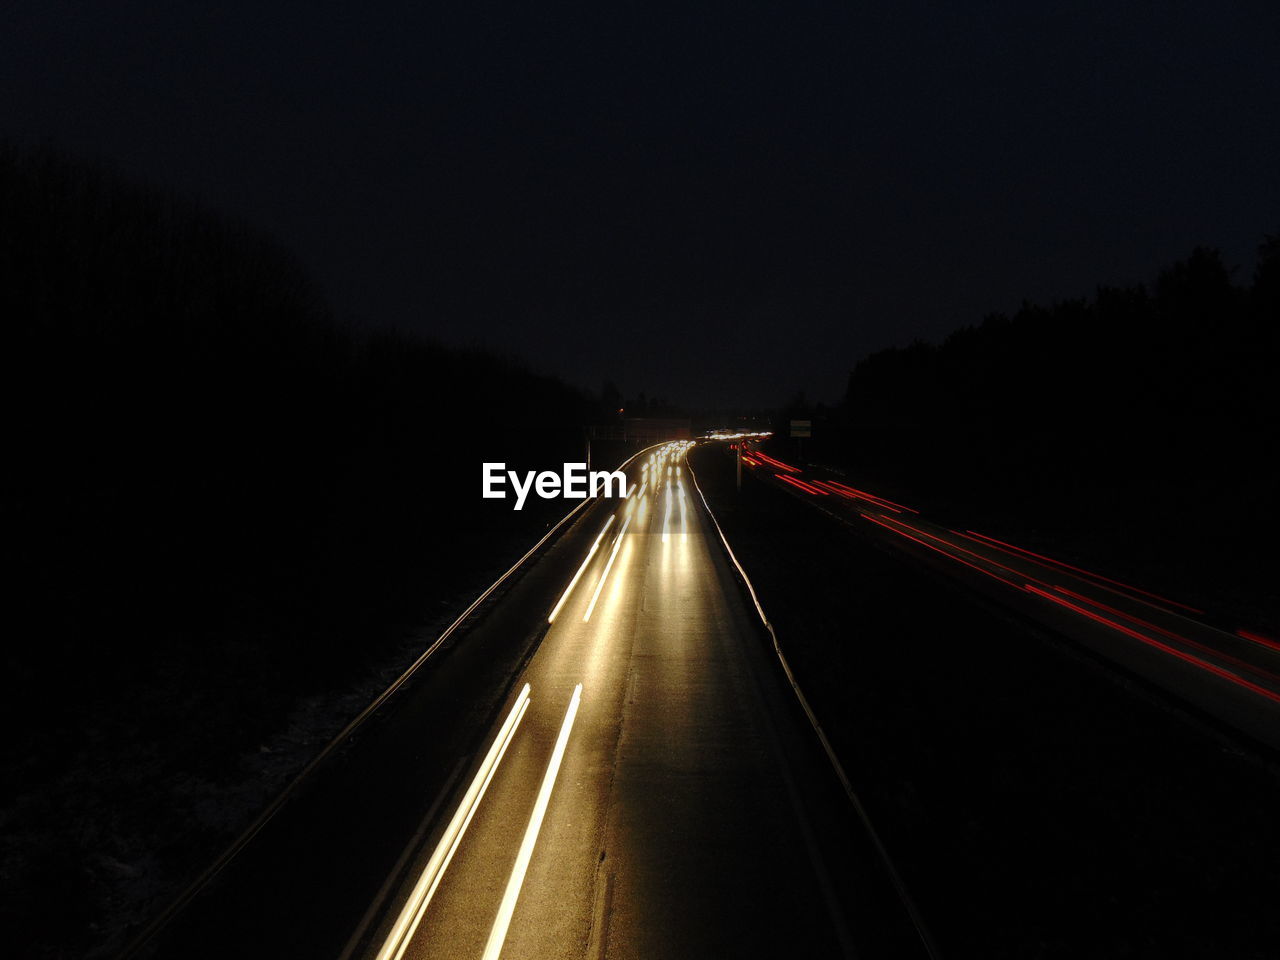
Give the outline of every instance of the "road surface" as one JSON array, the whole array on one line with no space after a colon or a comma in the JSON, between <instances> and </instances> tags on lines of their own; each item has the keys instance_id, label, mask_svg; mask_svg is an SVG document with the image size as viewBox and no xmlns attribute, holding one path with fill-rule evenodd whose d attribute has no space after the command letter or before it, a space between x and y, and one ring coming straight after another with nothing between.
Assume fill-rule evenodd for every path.
<instances>
[{"instance_id":1,"label":"road surface","mask_svg":"<svg viewBox=\"0 0 1280 960\"><path fill-rule=\"evenodd\" d=\"M412 888L401 890L370 945L369 955L385 958L705 957L853 955L853 934L820 848L822 832L803 802L786 757L796 730L782 735L749 647L757 643L757 631L690 484L682 445L670 445L639 463L630 497L602 518L592 548L555 606L547 634L520 677L485 758L470 772L471 793L454 809L458 827L423 851Z\"/></svg>"},{"instance_id":2,"label":"road surface","mask_svg":"<svg viewBox=\"0 0 1280 960\"><path fill-rule=\"evenodd\" d=\"M1171 693L1183 701L1271 747L1280 747L1280 642L1253 630L1215 623L1203 610L1047 555L970 529L954 529L921 516L914 508L851 486L831 471L816 467L801 468L754 449L743 454L744 468L777 487L855 525L861 533L887 543L934 570L961 581L1005 607L1052 628Z\"/></svg>"},{"instance_id":3,"label":"road surface","mask_svg":"<svg viewBox=\"0 0 1280 960\"><path fill-rule=\"evenodd\" d=\"M338 959L462 958L913 957L927 954L864 821L856 815L773 653L690 477L681 443L633 461L629 499L595 502L446 655L403 693L345 754L317 776L178 917L140 951L143 956L329 956Z\"/></svg>"}]
</instances>

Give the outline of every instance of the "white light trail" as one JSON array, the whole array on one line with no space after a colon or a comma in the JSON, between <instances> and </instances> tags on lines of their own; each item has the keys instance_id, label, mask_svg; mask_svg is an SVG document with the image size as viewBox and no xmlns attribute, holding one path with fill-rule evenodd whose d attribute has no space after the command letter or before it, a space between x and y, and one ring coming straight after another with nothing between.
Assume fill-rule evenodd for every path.
<instances>
[{"instance_id":1,"label":"white light trail","mask_svg":"<svg viewBox=\"0 0 1280 960\"><path fill-rule=\"evenodd\" d=\"M666 506L663 525L662 542L667 544L668 540L668 530L670 523L672 505L671 486L668 484L666 492Z\"/></svg>"},{"instance_id":2,"label":"white light trail","mask_svg":"<svg viewBox=\"0 0 1280 960\"><path fill-rule=\"evenodd\" d=\"M581 699L582 687L580 682L575 688L541 786L518 854L484 952L482 960L497 960L506 937L512 916L549 801Z\"/></svg>"},{"instance_id":3,"label":"white light trail","mask_svg":"<svg viewBox=\"0 0 1280 960\"><path fill-rule=\"evenodd\" d=\"M410 894L409 898L377 955L377 960L401 960L481 800L529 705L530 686L525 684L436 848Z\"/></svg>"},{"instance_id":4,"label":"white light trail","mask_svg":"<svg viewBox=\"0 0 1280 960\"><path fill-rule=\"evenodd\" d=\"M583 622L587 622L590 618L623 540L623 536L631 518L627 515L616 537L610 557L602 574L583 618Z\"/></svg>"},{"instance_id":5,"label":"white light trail","mask_svg":"<svg viewBox=\"0 0 1280 960\"><path fill-rule=\"evenodd\" d=\"M553 623L558 613L587 567L595 553L605 533L615 519L615 515L611 514L595 541L588 554L559 600L554 607L548 618L548 623Z\"/></svg>"}]
</instances>

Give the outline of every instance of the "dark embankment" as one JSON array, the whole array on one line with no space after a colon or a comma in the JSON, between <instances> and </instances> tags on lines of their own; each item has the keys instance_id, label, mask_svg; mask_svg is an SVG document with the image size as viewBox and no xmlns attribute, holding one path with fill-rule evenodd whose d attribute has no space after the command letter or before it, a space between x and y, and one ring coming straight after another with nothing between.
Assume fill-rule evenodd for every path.
<instances>
[{"instance_id":1,"label":"dark embankment","mask_svg":"<svg viewBox=\"0 0 1280 960\"><path fill-rule=\"evenodd\" d=\"M731 459L712 447L693 455L698 480L752 580L800 680L946 957L1006 958L1267 957L1280 936L1280 917L1272 906L1280 892L1280 866L1274 856L1280 834L1274 812L1280 801L1280 779L1268 765L1238 753L1162 702L1059 643L978 605L960 590L888 554L822 513L748 475L736 495Z\"/></svg>"},{"instance_id":2,"label":"dark embankment","mask_svg":"<svg viewBox=\"0 0 1280 960\"><path fill-rule=\"evenodd\" d=\"M1280 613L1270 556L1280 525L1269 452L1280 432L1280 396L1274 386L1280 363L1280 236L1263 243L1253 275L1241 284L1215 251L1201 249L1161 273L1152 287L1100 288L1093 297L1044 307L1026 303L1014 316L991 315L979 326L959 329L939 345L920 343L871 355L853 370L842 405L820 412L807 457L839 465L870 486L963 524L1071 554L1202 606L1232 621L1280 632Z\"/></svg>"},{"instance_id":3,"label":"dark embankment","mask_svg":"<svg viewBox=\"0 0 1280 960\"><path fill-rule=\"evenodd\" d=\"M2 371L6 465L0 502L7 566L2 823L0 906L8 946L24 956L80 956L142 918L202 866L331 732L384 682L422 633L519 554L565 505L537 500L513 516L510 503L481 500L479 461L498 458L525 469L581 459L581 427L592 413L580 393L501 358L393 336L353 338L332 323L303 272L272 242L179 199L57 155L0 148L0 315L6 320Z\"/></svg>"}]
</instances>

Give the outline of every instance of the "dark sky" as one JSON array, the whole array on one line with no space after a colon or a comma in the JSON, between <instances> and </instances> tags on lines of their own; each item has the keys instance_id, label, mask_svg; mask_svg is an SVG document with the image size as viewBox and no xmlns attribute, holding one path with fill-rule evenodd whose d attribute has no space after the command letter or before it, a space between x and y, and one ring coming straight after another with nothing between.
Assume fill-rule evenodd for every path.
<instances>
[{"instance_id":1,"label":"dark sky","mask_svg":"<svg viewBox=\"0 0 1280 960\"><path fill-rule=\"evenodd\" d=\"M82 3L18 0L0 12L0 137L53 142L179 189L272 232L318 274L339 316L504 349L589 388L610 377L623 388L698 404L773 403L804 387L812 398L838 399L849 367L872 349L940 335L991 310L1090 293L1097 282L1140 282L1199 243L1219 246L1247 278L1260 235L1280 229L1280 5L1210 3L782 3L474 2L450 4Z\"/></svg>"}]
</instances>

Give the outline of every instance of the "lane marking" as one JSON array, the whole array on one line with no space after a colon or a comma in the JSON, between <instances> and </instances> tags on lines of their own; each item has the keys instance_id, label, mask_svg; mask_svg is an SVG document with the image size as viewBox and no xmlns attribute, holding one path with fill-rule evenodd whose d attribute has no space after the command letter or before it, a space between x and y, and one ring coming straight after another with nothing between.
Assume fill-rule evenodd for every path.
<instances>
[{"instance_id":1,"label":"lane marking","mask_svg":"<svg viewBox=\"0 0 1280 960\"><path fill-rule=\"evenodd\" d=\"M581 701L582 684L578 683L575 688L541 786L515 863L485 949L482 960L498 960L523 882L566 748L569 735Z\"/></svg>"},{"instance_id":2,"label":"lane marking","mask_svg":"<svg viewBox=\"0 0 1280 960\"><path fill-rule=\"evenodd\" d=\"M615 539L612 551L583 618L583 622L588 622L596 604L623 540L623 535L632 518L627 515Z\"/></svg>"},{"instance_id":3,"label":"lane marking","mask_svg":"<svg viewBox=\"0 0 1280 960\"><path fill-rule=\"evenodd\" d=\"M614 521L616 514L611 514L590 550L587 556L548 617L548 623L553 623L558 613L589 564L605 534Z\"/></svg>"},{"instance_id":4,"label":"lane marking","mask_svg":"<svg viewBox=\"0 0 1280 960\"><path fill-rule=\"evenodd\" d=\"M443 877L487 788L529 705L530 686L525 684L455 813L377 955L377 960L401 960L421 921L431 900Z\"/></svg>"}]
</instances>

